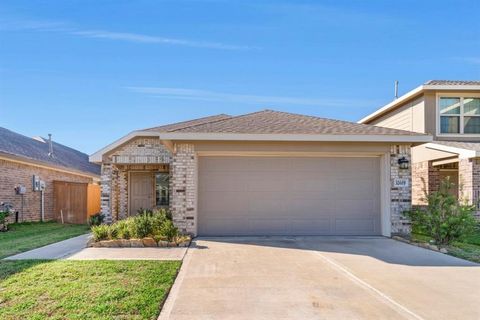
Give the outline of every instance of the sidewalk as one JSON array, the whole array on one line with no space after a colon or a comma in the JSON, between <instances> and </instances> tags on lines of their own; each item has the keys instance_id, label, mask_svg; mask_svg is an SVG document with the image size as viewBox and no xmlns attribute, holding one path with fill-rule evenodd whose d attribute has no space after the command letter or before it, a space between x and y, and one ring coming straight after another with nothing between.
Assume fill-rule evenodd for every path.
<instances>
[{"instance_id":1,"label":"sidewalk","mask_svg":"<svg viewBox=\"0 0 480 320\"><path fill-rule=\"evenodd\" d=\"M40 259L58 259L81 260L98 260L102 259L111 260L182 260L186 252L187 248L182 247L172 248L85 248L91 234L87 234L72 238L32 250L5 258L5 260Z\"/></svg>"}]
</instances>

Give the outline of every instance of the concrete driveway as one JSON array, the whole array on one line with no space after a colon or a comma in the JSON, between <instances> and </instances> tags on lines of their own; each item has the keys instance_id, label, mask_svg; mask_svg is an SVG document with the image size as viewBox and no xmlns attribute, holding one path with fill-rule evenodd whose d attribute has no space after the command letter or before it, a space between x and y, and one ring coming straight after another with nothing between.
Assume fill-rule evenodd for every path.
<instances>
[{"instance_id":1,"label":"concrete driveway","mask_svg":"<svg viewBox=\"0 0 480 320\"><path fill-rule=\"evenodd\" d=\"M179 276L165 304L159 319L390 319L480 319L480 266L466 261L385 238L325 237L278 237L258 238L198 238L186 256Z\"/></svg>"}]
</instances>

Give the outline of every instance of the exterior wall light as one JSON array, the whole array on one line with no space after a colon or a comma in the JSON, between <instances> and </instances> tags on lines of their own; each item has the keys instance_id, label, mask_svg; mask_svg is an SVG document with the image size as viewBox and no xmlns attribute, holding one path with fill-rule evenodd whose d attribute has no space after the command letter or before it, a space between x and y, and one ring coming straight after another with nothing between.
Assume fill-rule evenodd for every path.
<instances>
[{"instance_id":1,"label":"exterior wall light","mask_svg":"<svg viewBox=\"0 0 480 320\"><path fill-rule=\"evenodd\" d=\"M398 164L400 169L408 169L409 167L409 160L404 157L402 157L398 159Z\"/></svg>"}]
</instances>

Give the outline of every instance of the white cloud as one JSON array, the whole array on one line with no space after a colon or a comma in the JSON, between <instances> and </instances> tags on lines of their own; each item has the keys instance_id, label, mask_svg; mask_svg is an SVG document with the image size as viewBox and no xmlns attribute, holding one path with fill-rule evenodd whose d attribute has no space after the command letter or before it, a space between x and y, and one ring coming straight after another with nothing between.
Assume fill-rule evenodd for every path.
<instances>
[{"instance_id":1,"label":"white cloud","mask_svg":"<svg viewBox=\"0 0 480 320\"><path fill-rule=\"evenodd\" d=\"M246 50L255 48L253 47L232 45L214 42L196 41L187 40L183 39L171 38L132 33L114 32L99 30L87 30L83 31L77 31L69 32L72 34L90 38L95 38L124 41L141 43L160 44L184 46L215 49L232 50Z\"/></svg>"},{"instance_id":2,"label":"white cloud","mask_svg":"<svg viewBox=\"0 0 480 320\"><path fill-rule=\"evenodd\" d=\"M208 101L234 102L241 103L245 103L264 104L269 103L274 104L315 106L332 107L356 107L374 104L378 102L370 101L361 101L357 99L313 98L278 96L270 96L228 93L194 89L178 88L156 87L127 87L127 89L133 92L145 94L156 97L187 100Z\"/></svg>"},{"instance_id":3,"label":"white cloud","mask_svg":"<svg viewBox=\"0 0 480 320\"><path fill-rule=\"evenodd\" d=\"M224 50L246 50L259 49L258 47L228 44L219 42L215 42L192 40L159 36L141 34L137 33L121 32L117 32L105 30L95 30L83 29L70 26L68 23L55 21L25 20L10 20L0 19L0 31L27 30L41 32L54 32L88 38L105 39L117 41L122 41L149 44L154 44L191 47Z\"/></svg>"}]
</instances>

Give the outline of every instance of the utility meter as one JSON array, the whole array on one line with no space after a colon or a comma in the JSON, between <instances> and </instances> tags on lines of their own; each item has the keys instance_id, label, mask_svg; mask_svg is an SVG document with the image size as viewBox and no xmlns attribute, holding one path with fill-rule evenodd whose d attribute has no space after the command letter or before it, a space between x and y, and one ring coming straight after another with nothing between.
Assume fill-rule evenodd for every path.
<instances>
[{"instance_id":1,"label":"utility meter","mask_svg":"<svg viewBox=\"0 0 480 320\"><path fill-rule=\"evenodd\" d=\"M40 191L44 191L46 187L46 185L45 181L41 180L40 179L39 185L39 189Z\"/></svg>"},{"instance_id":2,"label":"utility meter","mask_svg":"<svg viewBox=\"0 0 480 320\"><path fill-rule=\"evenodd\" d=\"M40 191L40 177L35 175L34 175L32 179L33 191Z\"/></svg>"},{"instance_id":3,"label":"utility meter","mask_svg":"<svg viewBox=\"0 0 480 320\"><path fill-rule=\"evenodd\" d=\"M19 185L14 188L14 189L16 193L16 194L21 195L25 194L26 192L26 187L22 185Z\"/></svg>"}]
</instances>

